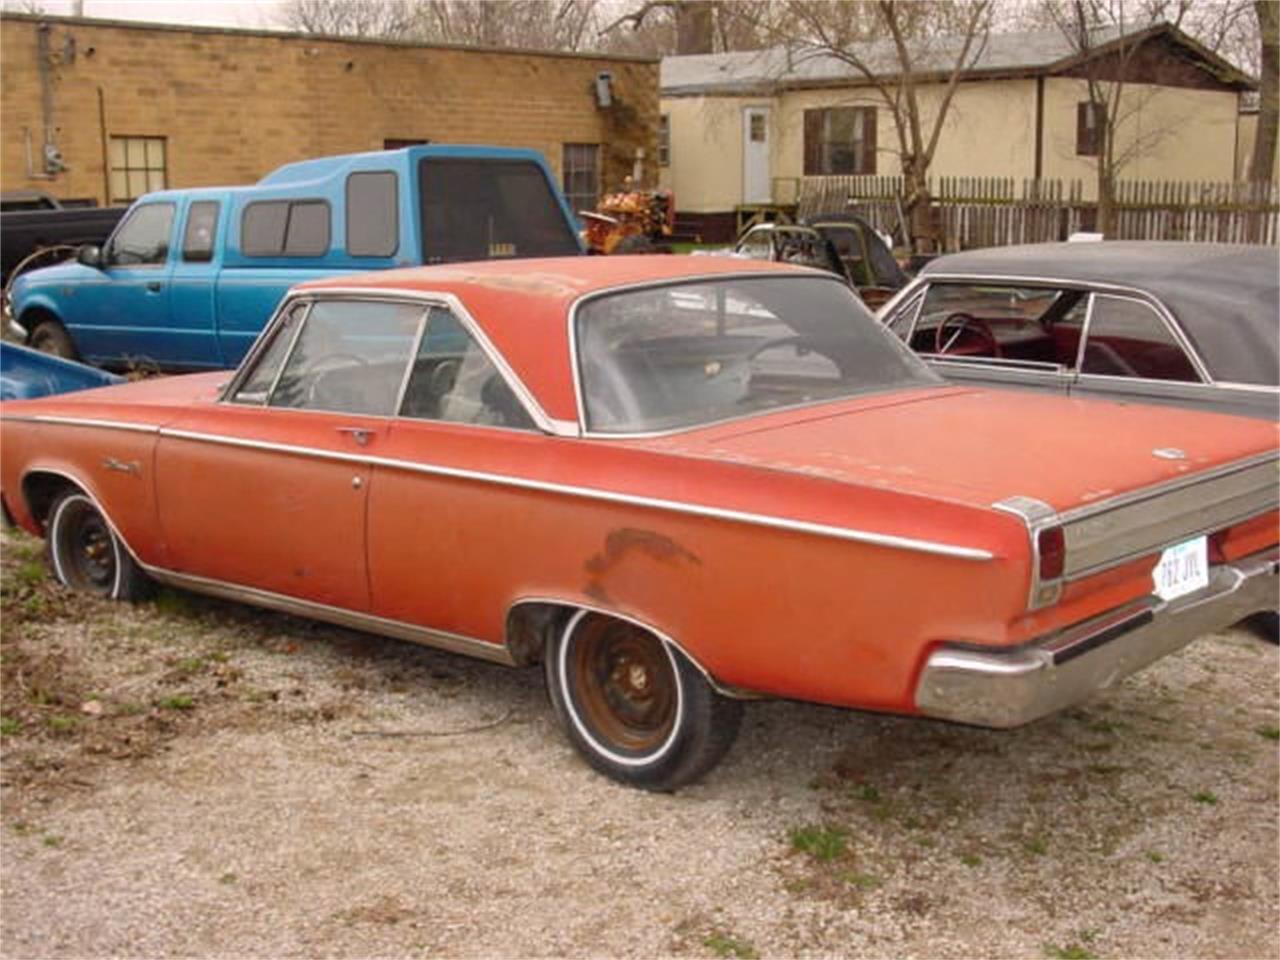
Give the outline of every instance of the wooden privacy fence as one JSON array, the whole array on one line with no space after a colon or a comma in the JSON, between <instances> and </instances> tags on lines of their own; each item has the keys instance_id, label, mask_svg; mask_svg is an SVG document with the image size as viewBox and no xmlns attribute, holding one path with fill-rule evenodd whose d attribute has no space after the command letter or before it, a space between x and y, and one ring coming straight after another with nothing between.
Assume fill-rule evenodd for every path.
<instances>
[{"instance_id":1,"label":"wooden privacy fence","mask_svg":"<svg viewBox=\"0 0 1280 960\"><path fill-rule=\"evenodd\" d=\"M1066 240L1072 233L1095 229L1097 202L1084 199L1084 181L1039 180L1006 178L944 177L929 181L933 210L944 250ZM1117 182L1110 239L1173 240L1208 242L1280 244L1280 190L1273 183L1210 183L1125 180ZM861 215L882 230L903 240L903 178L882 176L827 176L802 179L797 213L802 217L847 210Z\"/></svg>"}]
</instances>

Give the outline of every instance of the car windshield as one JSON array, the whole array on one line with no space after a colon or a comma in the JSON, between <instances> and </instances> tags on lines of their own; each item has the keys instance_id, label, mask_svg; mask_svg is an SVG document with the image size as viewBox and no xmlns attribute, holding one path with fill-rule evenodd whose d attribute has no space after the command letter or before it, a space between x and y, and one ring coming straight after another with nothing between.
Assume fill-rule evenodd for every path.
<instances>
[{"instance_id":1,"label":"car windshield","mask_svg":"<svg viewBox=\"0 0 1280 960\"><path fill-rule=\"evenodd\" d=\"M639 433L683 428L743 416L768 409L824 401L895 388L942 382L876 321L844 283L814 276L777 276L708 280L610 293L584 302L576 312L575 329L586 429L608 433Z\"/></svg>"}]
</instances>

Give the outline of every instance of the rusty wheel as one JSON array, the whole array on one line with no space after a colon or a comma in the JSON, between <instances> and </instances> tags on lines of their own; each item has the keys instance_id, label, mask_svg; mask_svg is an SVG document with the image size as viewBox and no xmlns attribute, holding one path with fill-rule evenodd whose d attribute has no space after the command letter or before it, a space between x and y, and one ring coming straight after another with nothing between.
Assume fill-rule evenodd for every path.
<instances>
[{"instance_id":1,"label":"rusty wheel","mask_svg":"<svg viewBox=\"0 0 1280 960\"><path fill-rule=\"evenodd\" d=\"M654 790L671 790L700 776L720 759L733 740L740 722L741 704L718 695L696 668L666 641L633 623L587 611L576 612L547 651L545 666L551 698L574 745L594 767L617 780Z\"/></svg>"},{"instance_id":2,"label":"rusty wheel","mask_svg":"<svg viewBox=\"0 0 1280 960\"><path fill-rule=\"evenodd\" d=\"M47 532L48 553L55 575L62 584L72 589L114 599L137 600L145 593L146 577L124 547L110 525L90 498L78 490L72 490L59 497L50 511Z\"/></svg>"}]
</instances>

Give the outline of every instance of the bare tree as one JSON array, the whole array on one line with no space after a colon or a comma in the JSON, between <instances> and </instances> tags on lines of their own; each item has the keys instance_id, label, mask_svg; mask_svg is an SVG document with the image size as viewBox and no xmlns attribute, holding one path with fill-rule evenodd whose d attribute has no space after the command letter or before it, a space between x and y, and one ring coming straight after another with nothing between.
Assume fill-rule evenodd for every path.
<instances>
[{"instance_id":1,"label":"bare tree","mask_svg":"<svg viewBox=\"0 0 1280 960\"><path fill-rule=\"evenodd\" d=\"M930 215L929 171L961 77L981 58L990 29L992 6L989 0L916 0L878 0L874 3L829 3L824 0L790 0L779 6L772 34L787 48L794 63L815 59L832 59L851 67L868 85L893 121L904 186L903 204L909 220L912 246L922 253L937 249L936 227ZM922 97L922 88L928 85L938 88L938 97Z\"/></svg>"},{"instance_id":2,"label":"bare tree","mask_svg":"<svg viewBox=\"0 0 1280 960\"><path fill-rule=\"evenodd\" d=\"M493 0L288 0L280 14L285 25L303 32L328 35L370 37L493 47L577 51L592 45L598 34L598 0L506 0L500 3Z\"/></svg>"},{"instance_id":3,"label":"bare tree","mask_svg":"<svg viewBox=\"0 0 1280 960\"><path fill-rule=\"evenodd\" d=\"M1258 182L1270 180L1276 165L1278 122L1280 118L1280 8L1274 0L1256 0L1255 8L1260 37L1260 93L1259 116L1249 174L1251 180Z\"/></svg>"},{"instance_id":4,"label":"bare tree","mask_svg":"<svg viewBox=\"0 0 1280 960\"><path fill-rule=\"evenodd\" d=\"M767 16L770 6L769 0L645 0L608 23L601 32L611 37L611 46L615 49L652 55L682 55L758 49L764 42L760 26ZM624 34L618 28L630 26L630 34Z\"/></svg>"}]
</instances>

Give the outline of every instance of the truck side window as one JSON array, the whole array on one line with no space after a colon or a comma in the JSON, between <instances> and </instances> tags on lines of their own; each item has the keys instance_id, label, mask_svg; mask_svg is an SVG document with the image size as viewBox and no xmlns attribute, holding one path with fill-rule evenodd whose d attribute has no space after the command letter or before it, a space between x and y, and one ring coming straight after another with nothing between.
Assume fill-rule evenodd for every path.
<instances>
[{"instance_id":1,"label":"truck side window","mask_svg":"<svg viewBox=\"0 0 1280 960\"><path fill-rule=\"evenodd\" d=\"M184 236L182 259L187 262L207 262L212 260L220 203L216 201L199 201L191 204L188 214Z\"/></svg>"},{"instance_id":2,"label":"truck side window","mask_svg":"<svg viewBox=\"0 0 1280 960\"><path fill-rule=\"evenodd\" d=\"M317 256L328 252L330 237L330 209L327 202L320 200L256 201L245 206L242 216L241 240L242 252L247 256Z\"/></svg>"},{"instance_id":3,"label":"truck side window","mask_svg":"<svg viewBox=\"0 0 1280 960\"><path fill-rule=\"evenodd\" d=\"M387 257L394 255L398 247L398 177L392 171L353 172L346 181L346 246L348 254L354 256Z\"/></svg>"},{"instance_id":4,"label":"truck side window","mask_svg":"<svg viewBox=\"0 0 1280 960\"><path fill-rule=\"evenodd\" d=\"M129 213L109 242L105 258L108 264L116 266L161 265L167 259L176 206L171 203L151 203L138 206Z\"/></svg>"}]
</instances>

